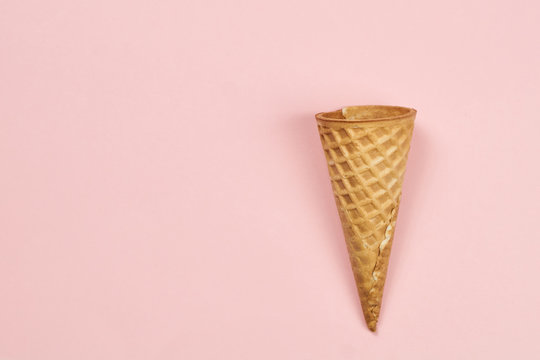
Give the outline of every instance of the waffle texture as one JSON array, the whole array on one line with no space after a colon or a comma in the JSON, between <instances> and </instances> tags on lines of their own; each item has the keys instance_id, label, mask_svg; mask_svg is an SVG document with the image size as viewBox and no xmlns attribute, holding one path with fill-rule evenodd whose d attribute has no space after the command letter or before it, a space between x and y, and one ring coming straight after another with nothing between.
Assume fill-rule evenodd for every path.
<instances>
[{"instance_id":1,"label":"waffle texture","mask_svg":"<svg viewBox=\"0 0 540 360\"><path fill-rule=\"evenodd\" d=\"M365 319L369 329L375 332L380 311L383 291L399 206L403 179L416 111L408 108L384 106L355 106L333 112L316 114L321 141L327 161L330 177L335 198Z\"/></svg>"}]
</instances>

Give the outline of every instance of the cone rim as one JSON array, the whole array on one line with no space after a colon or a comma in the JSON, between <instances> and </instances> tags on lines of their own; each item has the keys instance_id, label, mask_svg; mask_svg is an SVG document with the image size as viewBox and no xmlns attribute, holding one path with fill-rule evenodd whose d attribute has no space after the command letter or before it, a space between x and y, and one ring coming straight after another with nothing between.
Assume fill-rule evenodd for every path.
<instances>
[{"instance_id":1,"label":"cone rim","mask_svg":"<svg viewBox=\"0 0 540 360\"><path fill-rule=\"evenodd\" d=\"M417 112L416 109L402 106L384 105L354 105L352 106L345 106L337 110L326 112L321 112L316 114L315 117L318 121L341 123L362 123L385 122L410 118L414 118ZM393 116L349 119L343 117L342 112L344 108L352 108L381 109L389 109L402 111L402 113Z\"/></svg>"}]
</instances>

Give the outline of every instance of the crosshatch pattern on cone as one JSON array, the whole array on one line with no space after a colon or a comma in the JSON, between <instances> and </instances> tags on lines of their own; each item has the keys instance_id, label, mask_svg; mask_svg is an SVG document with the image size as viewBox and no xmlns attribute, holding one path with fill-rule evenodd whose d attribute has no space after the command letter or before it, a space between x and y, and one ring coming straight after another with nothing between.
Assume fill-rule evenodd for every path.
<instances>
[{"instance_id":1,"label":"crosshatch pattern on cone","mask_svg":"<svg viewBox=\"0 0 540 360\"><path fill-rule=\"evenodd\" d=\"M402 185L413 128L415 111L407 108L390 109L390 114L386 113L384 107L372 106L370 107L354 107L360 110L360 118L346 117L347 111L328 113L317 116L319 133L327 161L332 186L348 249L353 270L365 318L369 328L374 332L378 320L390 253L400 200ZM375 113L381 120L365 118ZM325 119L325 114L334 115L336 119ZM401 116L391 118L396 113Z\"/></svg>"}]
</instances>

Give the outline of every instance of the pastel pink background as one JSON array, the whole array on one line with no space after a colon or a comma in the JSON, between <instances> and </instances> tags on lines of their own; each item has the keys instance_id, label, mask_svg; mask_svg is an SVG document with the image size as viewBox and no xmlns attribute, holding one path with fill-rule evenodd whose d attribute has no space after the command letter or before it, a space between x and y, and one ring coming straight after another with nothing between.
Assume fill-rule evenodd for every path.
<instances>
[{"instance_id":1,"label":"pastel pink background","mask_svg":"<svg viewBox=\"0 0 540 360\"><path fill-rule=\"evenodd\" d=\"M533 359L540 353L539 220L540 47L538 43L540 7L538 1L253 1L3 0L0 7L0 358L11 360L274 359ZM313 114L353 104L396 104L419 109L378 333L369 333L362 318Z\"/></svg>"}]
</instances>

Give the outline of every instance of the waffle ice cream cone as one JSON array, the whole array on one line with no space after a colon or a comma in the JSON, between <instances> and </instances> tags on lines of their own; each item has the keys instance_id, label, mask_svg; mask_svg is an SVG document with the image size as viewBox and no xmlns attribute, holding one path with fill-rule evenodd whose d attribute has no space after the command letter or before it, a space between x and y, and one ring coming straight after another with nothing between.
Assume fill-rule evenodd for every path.
<instances>
[{"instance_id":1,"label":"waffle ice cream cone","mask_svg":"<svg viewBox=\"0 0 540 360\"><path fill-rule=\"evenodd\" d=\"M341 110L317 114L316 118L323 148L325 153L334 194L366 323L370 331L375 331L380 311L383 291L399 206L402 186L416 110L397 106L370 106L345 107Z\"/></svg>"}]
</instances>

